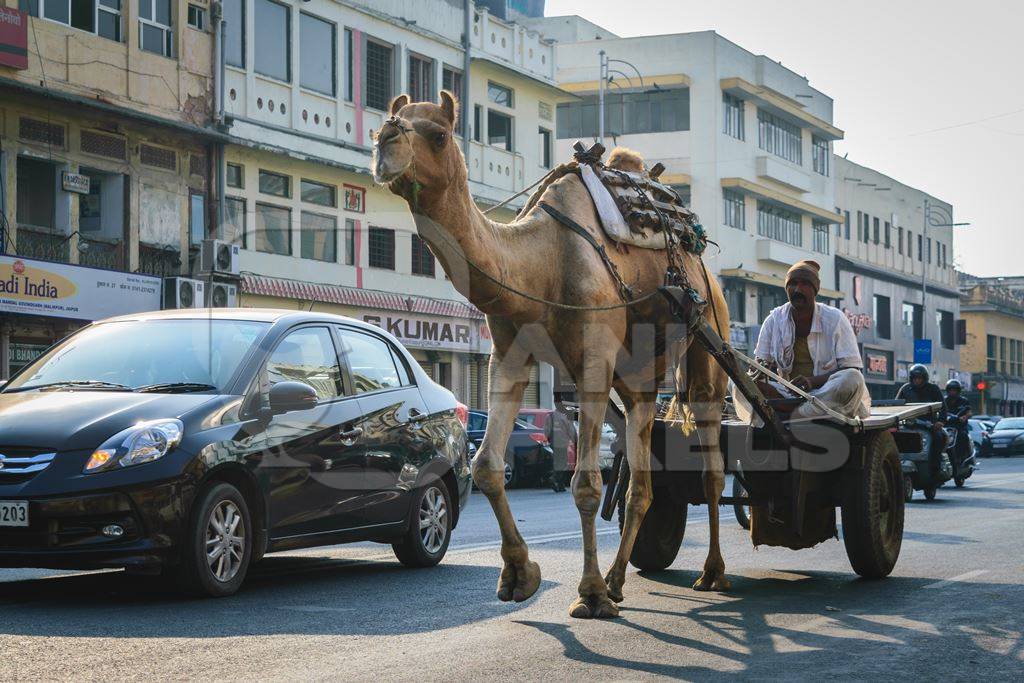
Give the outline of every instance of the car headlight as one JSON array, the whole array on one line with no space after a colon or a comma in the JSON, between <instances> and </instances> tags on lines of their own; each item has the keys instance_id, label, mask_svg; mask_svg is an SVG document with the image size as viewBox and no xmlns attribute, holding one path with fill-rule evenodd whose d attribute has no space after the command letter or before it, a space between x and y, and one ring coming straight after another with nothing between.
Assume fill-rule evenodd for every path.
<instances>
[{"instance_id":1,"label":"car headlight","mask_svg":"<svg viewBox=\"0 0 1024 683\"><path fill-rule=\"evenodd\" d=\"M1024 442L1024 432L1013 439L1014 442Z\"/></svg>"},{"instance_id":2,"label":"car headlight","mask_svg":"<svg viewBox=\"0 0 1024 683\"><path fill-rule=\"evenodd\" d=\"M92 454L84 469L85 474L109 470L118 466L126 467L154 461L162 457L180 443L183 433L183 423L176 419L161 419L139 423L113 436Z\"/></svg>"}]
</instances>

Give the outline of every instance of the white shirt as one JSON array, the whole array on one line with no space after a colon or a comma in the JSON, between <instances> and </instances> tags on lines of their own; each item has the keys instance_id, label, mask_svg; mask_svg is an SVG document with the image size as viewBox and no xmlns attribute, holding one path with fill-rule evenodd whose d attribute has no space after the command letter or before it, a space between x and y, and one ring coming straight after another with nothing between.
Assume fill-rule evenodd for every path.
<instances>
[{"instance_id":1,"label":"white shirt","mask_svg":"<svg viewBox=\"0 0 1024 683\"><path fill-rule=\"evenodd\" d=\"M844 313L837 308L816 302L815 309L808 338L808 347L814 362L814 375L820 375L838 369L852 368L863 369L863 363L852 326ZM788 379L794 363L795 325L791 312L793 306L788 302L771 311L760 330L754 354L756 358L776 363L780 375Z\"/></svg>"}]
</instances>

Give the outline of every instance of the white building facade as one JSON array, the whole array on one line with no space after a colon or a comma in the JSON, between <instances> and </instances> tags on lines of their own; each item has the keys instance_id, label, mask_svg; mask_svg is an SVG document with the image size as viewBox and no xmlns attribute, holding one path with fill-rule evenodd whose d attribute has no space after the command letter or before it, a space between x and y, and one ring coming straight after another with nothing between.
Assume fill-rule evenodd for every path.
<instances>
[{"instance_id":1,"label":"white building facade","mask_svg":"<svg viewBox=\"0 0 1024 683\"><path fill-rule=\"evenodd\" d=\"M555 86L555 49L536 32L474 9L469 19L469 59L462 39L467 18L462 0L348 2L331 0L226 0L224 103L227 129L233 140L224 153L225 219L218 237L241 244L240 305L310 308L353 316L383 326L404 341L427 371L471 407L486 407L486 365L491 346L483 315L456 291L417 234L406 203L372 182L370 171L372 134L388 116L386 109L392 97L408 92L415 101L434 100L444 87L466 101L470 140L465 144L471 192L482 206L492 205L535 181L553 164L556 106L572 96ZM537 367L523 403L528 406L551 406L551 369ZM510 220L520 200L498 217Z\"/></svg>"},{"instance_id":2,"label":"white building facade","mask_svg":"<svg viewBox=\"0 0 1024 683\"><path fill-rule=\"evenodd\" d=\"M835 178L831 164L833 143L844 135L832 122L833 99L809 86L808 80L765 56L752 54L711 31L694 33L630 38L601 38L557 45L558 84L582 98L559 106L558 156L567 156L575 139L591 142L598 137L598 106L599 53L603 50L614 61L605 102L605 146L623 145L639 151L650 166L659 161L667 167L661 179L675 187L698 215L720 250L710 248L704 259L724 284L733 321L733 343L741 348L752 348L759 326L771 308L784 302L784 273L794 262L810 257L822 264L822 299L835 302L844 297L835 287L832 226L841 221L834 204ZM549 17L561 34L572 33L566 26L567 17Z\"/></svg>"}]
</instances>

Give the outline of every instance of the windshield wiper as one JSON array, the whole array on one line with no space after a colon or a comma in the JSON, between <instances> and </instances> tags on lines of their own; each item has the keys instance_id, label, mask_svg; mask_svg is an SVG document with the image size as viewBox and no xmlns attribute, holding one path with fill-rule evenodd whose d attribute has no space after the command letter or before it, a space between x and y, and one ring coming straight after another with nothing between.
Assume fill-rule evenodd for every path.
<instances>
[{"instance_id":1,"label":"windshield wiper","mask_svg":"<svg viewBox=\"0 0 1024 683\"><path fill-rule=\"evenodd\" d=\"M121 384L102 381L90 380L73 380L23 386L10 389L5 393L10 393L34 390L48 390L57 391L61 390L84 389L106 390L117 391L132 391L131 387Z\"/></svg>"},{"instance_id":2,"label":"windshield wiper","mask_svg":"<svg viewBox=\"0 0 1024 683\"><path fill-rule=\"evenodd\" d=\"M168 382L140 386L133 390L139 393L183 393L216 390L216 386L210 384L194 382Z\"/></svg>"}]
</instances>

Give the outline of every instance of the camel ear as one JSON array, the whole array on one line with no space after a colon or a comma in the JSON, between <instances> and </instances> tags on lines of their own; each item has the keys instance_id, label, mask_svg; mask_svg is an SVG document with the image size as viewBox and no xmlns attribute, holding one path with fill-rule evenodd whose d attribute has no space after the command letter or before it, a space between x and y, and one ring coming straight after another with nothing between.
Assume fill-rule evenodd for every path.
<instances>
[{"instance_id":1,"label":"camel ear","mask_svg":"<svg viewBox=\"0 0 1024 683\"><path fill-rule=\"evenodd\" d=\"M391 115L397 115L402 108L410 103L410 98L406 93L393 98L389 106L389 111Z\"/></svg>"},{"instance_id":2,"label":"camel ear","mask_svg":"<svg viewBox=\"0 0 1024 683\"><path fill-rule=\"evenodd\" d=\"M441 108L446 117L454 128L457 122L459 106L457 99L452 93L443 89L440 93Z\"/></svg>"}]
</instances>

